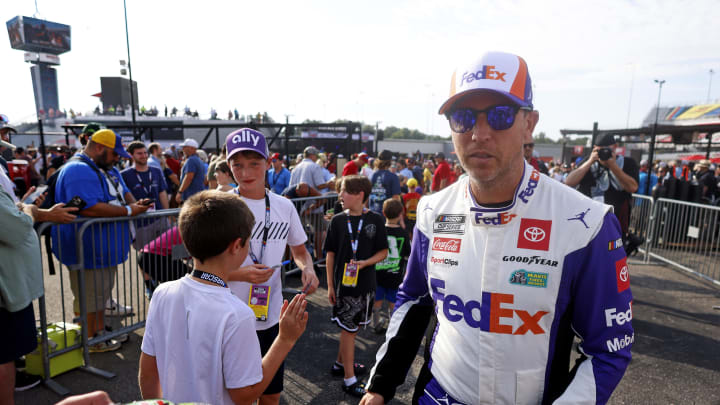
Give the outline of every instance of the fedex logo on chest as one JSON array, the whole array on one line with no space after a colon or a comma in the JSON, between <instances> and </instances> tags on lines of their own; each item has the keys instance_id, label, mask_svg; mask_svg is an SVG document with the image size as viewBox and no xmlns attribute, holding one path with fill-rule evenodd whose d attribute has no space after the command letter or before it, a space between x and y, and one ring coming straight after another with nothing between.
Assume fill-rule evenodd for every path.
<instances>
[{"instance_id":1,"label":"fedex logo on chest","mask_svg":"<svg viewBox=\"0 0 720 405\"><path fill-rule=\"evenodd\" d=\"M456 294L446 294L445 289L446 285L444 280L436 278L430 278L431 295L440 317L440 312L449 321L454 323L463 321L472 328L476 328L486 332L502 334L525 335L528 331L535 335L547 333L540 325L541 319L550 312L547 311L537 311L533 314L526 310L510 307L514 302L514 294L509 294L485 292L481 292L481 301L471 300L464 300ZM523 324L515 329L508 322L518 318Z\"/></svg>"}]
</instances>

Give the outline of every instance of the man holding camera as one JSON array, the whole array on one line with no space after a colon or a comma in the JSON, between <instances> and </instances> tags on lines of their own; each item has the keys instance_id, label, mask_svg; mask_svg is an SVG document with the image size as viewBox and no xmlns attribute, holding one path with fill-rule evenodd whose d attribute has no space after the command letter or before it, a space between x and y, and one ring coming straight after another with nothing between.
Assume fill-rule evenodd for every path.
<instances>
[{"instance_id":1,"label":"man holding camera","mask_svg":"<svg viewBox=\"0 0 720 405\"><path fill-rule=\"evenodd\" d=\"M590 157L567 176L565 183L572 188L579 185L578 191L596 200L613 206L614 212L620 223L624 240L628 235L632 193L636 192L638 188L639 169L635 160L629 157L619 156L614 153L617 145L614 135L606 133L598 136Z\"/></svg>"}]
</instances>

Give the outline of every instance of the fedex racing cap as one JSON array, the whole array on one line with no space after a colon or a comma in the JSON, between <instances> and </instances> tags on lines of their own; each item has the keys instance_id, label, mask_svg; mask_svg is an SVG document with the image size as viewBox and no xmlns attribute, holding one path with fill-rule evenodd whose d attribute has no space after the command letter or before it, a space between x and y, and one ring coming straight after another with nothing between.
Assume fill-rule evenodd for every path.
<instances>
[{"instance_id":1,"label":"fedex racing cap","mask_svg":"<svg viewBox=\"0 0 720 405\"><path fill-rule=\"evenodd\" d=\"M518 106L532 108L532 88L530 75L525 60L517 55L501 52L487 52L471 64L457 68L451 78L449 97L440 107L439 114L445 114L460 97L479 92L490 91L505 96Z\"/></svg>"},{"instance_id":2,"label":"fedex racing cap","mask_svg":"<svg viewBox=\"0 0 720 405\"><path fill-rule=\"evenodd\" d=\"M264 159L268 159L269 154L265 137L261 132L248 128L243 128L236 131L232 132L226 137L227 157L228 162L233 155L239 152L247 150L253 151L261 155Z\"/></svg>"}]
</instances>

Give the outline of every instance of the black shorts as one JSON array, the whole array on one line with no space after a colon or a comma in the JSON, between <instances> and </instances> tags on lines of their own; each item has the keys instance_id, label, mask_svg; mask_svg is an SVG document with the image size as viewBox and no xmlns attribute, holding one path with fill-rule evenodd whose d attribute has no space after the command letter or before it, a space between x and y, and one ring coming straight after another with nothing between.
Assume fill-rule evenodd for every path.
<instances>
[{"instance_id":1,"label":"black shorts","mask_svg":"<svg viewBox=\"0 0 720 405\"><path fill-rule=\"evenodd\" d=\"M10 312L3 308L0 308L0 325L3 325L4 332L0 334L0 364L12 362L29 353L36 349L38 345L34 312L32 303L18 312Z\"/></svg>"},{"instance_id":2,"label":"black shorts","mask_svg":"<svg viewBox=\"0 0 720 405\"><path fill-rule=\"evenodd\" d=\"M374 303L374 299L375 291L356 297L337 297L336 303L333 307L333 314L331 320L337 323L339 327L349 332L354 333L358 331L360 326L370 323L370 314Z\"/></svg>"},{"instance_id":3,"label":"black shorts","mask_svg":"<svg viewBox=\"0 0 720 405\"><path fill-rule=\"evenodd\" d=\"M269 350L279 333L279 323L269 329L256 331L260 345L261 351L261 355L264 357ZM263 393L263 395L269 395L281 393L283 390L284 366L284 360L279 367L277 372L270 383L267 388Z\"/></svg>"},{"instance_id":4,"label":"black shorts","mask_svg":"<svg viewBox=\"0 0 720 405\"><path fill-rule=\"evenodd\" d=\"M182 260L173 260L171 256L165 256L144 252L139 255L138 260L139 267L153 279L161 283L164 282L176 280L182 278L186 274L190 272L190 270Z\"/></svg>"}]
</instances>

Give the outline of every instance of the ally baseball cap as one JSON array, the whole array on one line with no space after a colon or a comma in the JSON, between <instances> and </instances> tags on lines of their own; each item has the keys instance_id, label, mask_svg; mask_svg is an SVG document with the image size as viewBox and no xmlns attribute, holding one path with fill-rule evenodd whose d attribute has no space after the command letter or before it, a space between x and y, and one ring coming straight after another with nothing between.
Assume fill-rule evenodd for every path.
<instances>
[{"instance_id":1,"label":"ally baseball cap","mask_svg":"<svg viewBox=\"0 0 720 405\"><path fill-rule=\"evenodd\" d=\"M124 158L131 159L131 157L123 147L122 142L121 136L108 129L102 129L97 131L92 135L91 140L93 142L107 147L112 149L119 155Z\"/></svg>"},{"instance_id":2,"label":"ally baseball cap","mask_svg":"<svg viewBox=\"0 0 720 405\"><path fill-rule=\"evenodd\" d=\"M518 106L533 108L532 96L532 84L527 65L524 59L517 55L501 52L487 52L478 59L468 65L458 67L452 75L449 95L439 109L439 114L444 114L461 98L470 94L489 91L505 96Z\"/></svg>"},{"instance_id":3,"label":"ally baseball cap","mask_svg":"<svg viewBox=\"0 0 720 405\"><path fill-rule=\"evenodd\" d=\"M248 128L243 128L230 133L226 138L227 158L228 162L234 154L246 150L253 151L261 155L264 159L268 159L269 154L265 137L261 132Z\"/></svg>"}]
</instances>

